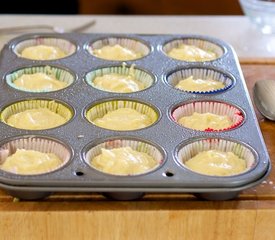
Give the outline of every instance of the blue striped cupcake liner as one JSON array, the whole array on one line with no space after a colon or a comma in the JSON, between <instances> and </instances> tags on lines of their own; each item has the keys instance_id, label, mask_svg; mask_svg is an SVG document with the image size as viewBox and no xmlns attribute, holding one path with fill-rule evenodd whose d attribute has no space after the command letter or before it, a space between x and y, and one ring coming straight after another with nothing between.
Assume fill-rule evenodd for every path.
<instances>
[{"instance_id":1,"label":"blue striped cupcake liner","mask_svg":"<svg viewBox=\"0 0 275 240\"><path fill-rule=\"evenodd\" d=\"M169 85L181 91L190 93L195 94L215 94L223 92L229 89L235 84L235 80L234 78L231 74L220 71L215 69L204 67L189 67L187 68L180 69L172 72L167 75L166 80ZM209 79L213 80L218 81L224 84L224 87L219 89L206 91L193 91L183 90L175 87L180 81L188 78L191 77L192 75L194 79L201 79L205 80Z\"/></svg>"}]
</instances>

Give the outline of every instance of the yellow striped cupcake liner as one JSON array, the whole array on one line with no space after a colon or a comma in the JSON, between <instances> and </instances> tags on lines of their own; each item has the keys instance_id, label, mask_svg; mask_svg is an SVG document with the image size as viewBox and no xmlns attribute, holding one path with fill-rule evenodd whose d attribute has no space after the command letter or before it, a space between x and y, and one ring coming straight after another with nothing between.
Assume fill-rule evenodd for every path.
<instances>
[{"instance_id":1,"label":"yellow striped cupcake liner","mask_svg":"<svg viewBox=\"0 0 275 240\"><path fill-rule=\"evenodd\" d=\"M57 114L64 118L67 123L73 116L73 111L69 106L53 100L48 100L34 99L32 100L24 100L17 102L11 104L4 108L1 113L1 121L8 125L9 125L7 121L13 115L22 112L26 110L36 109L45 108L51 111L52 112ZM38 130L41 130L50 129L46 127L44 128ZM26 129L28 128L24 128L22 129Z\"/></svg>"},{"instance_id":2,"label":"yellow striped cupcake liner","mask_svg":"<svg viewBox=\"0 0 275 240\"><path fill-rule=\"evenodd\" d=\"M102 102L90 107L86 112L85 115L86 119L90 122L94 124L94 120L98 118L101 118L109 112L114 111L121 108L129 108L134 110L149 117L151 121L151 123L148 127L155 123L158 119L159 118L159 114L157 110L147 104L136 101L126 100L112 100L108 101ZM127 131L129 130L124 130Z\"/></svg>"}]
</instances>

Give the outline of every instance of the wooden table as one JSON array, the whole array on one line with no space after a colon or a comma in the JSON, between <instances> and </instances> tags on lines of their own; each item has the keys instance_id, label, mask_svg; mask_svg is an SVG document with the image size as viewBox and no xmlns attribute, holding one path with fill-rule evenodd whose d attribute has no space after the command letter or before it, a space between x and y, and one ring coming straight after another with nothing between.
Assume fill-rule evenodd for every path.
<instances>
[{"instance_id":1,"label":"wooden table","mask_svg":"<svg viewBox=\"0 0 275 240\"><path fill-rule=\"evenodd\" d=\"M62 193L57 193L42 201L13 201L13 198L0 190L0 240L35 239L99 239L103 240L144 239L202 239L207 240L220 239L227 240L232 239L253 240L262 239L266 240L275 238L275 170L273 169L268 179L258 186L245 191L236 200L215 202L199 200L192 195L184 194L148 194L142 199L135 201L113 201L96 194ZM261 61L255 62L243 60L242 67L250 93L255 81L262 79L275 78L275 67L272 61L266 62ZM275 124L263 118L260 114L256 111L261 128L273 164L275 164Z\"/></svg>"}]
</instances>

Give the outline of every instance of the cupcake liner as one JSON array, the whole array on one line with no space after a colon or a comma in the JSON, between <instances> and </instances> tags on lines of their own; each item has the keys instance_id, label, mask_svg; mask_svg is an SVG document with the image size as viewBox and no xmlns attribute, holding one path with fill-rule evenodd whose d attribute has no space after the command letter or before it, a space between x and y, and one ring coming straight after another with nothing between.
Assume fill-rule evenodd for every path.
<instances>
[{"instance_id":1,"label":"cupcake liner","mask_svg":"<svg viewBox=\"0 0 275 240\"><path fill-rule=\"evenodd\" d=\"M194 170L189 169L185 164L186 161L192 158L201 152L211 150L216 150L224 152L231 152L238 156L240 158L245 160L246 162L246 169L244 172L229 176L234 176L245 173L246 172L250 170L257 165L258 160L255 153L253 153L252 149L249 147L241 143L235 142L231 140L222 139L216 138L211 138L207 139L208 138L204 139L198 140L185 145L181 146L176 154L177 159L180 164L181 165L187 168L192 171Z\"/></svg>"},{"instance_id":2,"label":"cupcake liner","mask_svg":"<svg viewBox=\"0 0 275 240\"><path fill-rule=\"evenodd\" d=\"M148 171L142 173L134 174L132 175L138 175L151 172L157 168L163 163L164 159L164 153L161 151L155 146L145 142L136 140L128 139L113 139L106 141L96 145L94 145L87 149L87 150L84 154L84 161L91 167L99 171L101 171L92 166L91 164L91 160L95 157L101 154L101 149L108 149L108 150L117 148L126 147L130 147L134 150L136 151L145 153L149 155L155 159L158 164L153 168ZM107 174L115 175L117 174L114 174L109 173ZM120 176L124 176L126 175L122 175Z\"/></svg>"},{"instance_id":3,"label":"cupcake liner","mask_svg":"<svg viewBox=\"0 0 275 240\"><path fill-rule=\"evenodd\" d=\"M19 87L17 87L13 82L24 74L44 73L50 76L53 76L58 80L67 84L65 88L72 84L75 80L75 76L71 73L61 68L50 66L31 66L33 67L28 67L21 69L15 71L5 76L6 80L6 81L9 86L16 89L17 90L21 91L37 93L46 92L51 92L61 90L61 89L51 91L49 90L31 90Z\"/></svg>"},{"instance_id":4,"label":"cupcake liner","mask_svg":"<svg viewBox=\"0 0 275 240\"><path fill-rule=\"evenodd\" d=\"M117 66L102 68L89 72L86 76L86 82L93 87L99 89L103 91L111 92L115 92L116 91L111 91L100 88L95 85L93 81L94 81L96 77L101 77L108 74L117 74L124 75L129 76L127 75L133 74L135 79L140 82L144 85L144 89L138 90L141 91L148 88L152 85L154 84L154 76L140 69L136 68L135 69L133 65L130 67L123 65L121 66Z\"/></svg>"},{"instance_id":5,"label":"cupcake liner","mask_svg":"<svg viewBox=\"0 0 275 240\"><path fill-rule=\"evenodd\" d=\"M91 43L89 47L88 48L88 52L92 55L96 57L93 52L94 49L99 49L105 46L113 46L117 44L123 47L131 50L135 52L136 53L141 53L142 57L139 57L135 59L130 59L120 60L112 59L113 60L120 61L135 60L144 57L150 53L150 48L145 44L138 40L129 38L117 37L111 37L107 38L101 39ZM106 60L111 60L109 59L107 59L103 58Z\"/></svg>"},{"instance_id":6,"label":"cupcake liner","mask_svg":"<svg viewBox=\"0 0 275 240\"><path fill-rule=\"evenodd\" d=\"M42 37L38 37L36 38L24 40L15 45L14 49L13 50L17 56L22 57L21 54L24 49L28 47L40 45L44 45L49 46L58 47L67 55L64 57L67 57L71 55L76 52L76 46L71 42L67 40L59 38ZM56 59L51 59L54 60ZM49 60L44 60L47 61Z\"/></svg>"},{"instance_id":7,"label":"cupcake liner","mask_svg":"<svg viewBox=\"0 0 275 240\"><path fill-rule=\"evenodd\" d=\"M234 106L226 103L211 101L194 101L196 102L187 103L182 105L178 107L172 111L172 119L176 122L178 123L179 119L183 117L192 115L194 112L201 113L210 113L219 115L228 116L231 120L233 123L230 127L222 129L216 130L209 128L205 129L204 131L210 132L214 132L230 130L235 128L239 126L243 123L244 119L244 114L241 110Z\"/></svg>"},{"instance_id":8,"label":"cupcake liner","mask_svg":"<svg viewBox=\"0 0 275 240\"><path fill-rule=\"evenodd\" d=\"M47 100L36 99L32 100L25 100L13 103L4 108L1 113L1 121L8 125L7 121L9 117L20 112L31 109L46 108L55 113L58 114L64 118L65 118L66 122L68 122L73 116L73 112L71 108L59 102L57 102L53 100ZM48 129L50 128L46 128L44 129L39 129L42 130Z\"/></svg>"},{"instance_id":9,"label":"cupcake liner","mask_svg":"<svg viewBox=\"0 0 275 240\"><path fill-rule=\"evenodd\" d=\"M178 48L179 46L183 44L196 46L197 47L206 51L208 51L212 52L216 54L216 58L215 59L207 60L202 60L205 61L212 61L221 57L224 53L224 51L222 47L209 41L197 38L185 38L181 39L176 39L169 42L164 45L163 48L164 53L168 54L168 52L174 48ZM175 59L181 61L185 61L189 62L187 60L183 60ZM171 56L166 55L169 57Z\"/></svg>"},{"instance_id":10,"label":"cupcake liner","mask_svg":"<svg viewBox=\"0 0 275 240\"><path fill-rule=\"evenodd\" d=\"M55 168L50 171L37 173L38 174L34 174L32 173L27 175L32 175L43 174L51 172L61 168L62 167L71 159L72 153L70 149L64 144L56 140L44 137L36 136L23 136L21 137L14 138L0 146L0 165L4 163L8 157L15 153L17 149L31 150L38 151L44 153L52 153L56 155L62 162L63 163L56 168Z\"/></svg>"},{"instance_id":11,"label":"cupcake liner","mask_svg":"<svg viewBox=\"0 0 275 240\"><path fill-rule=\"evenodd\" d=\"M219 93L225 91L230 88L233 84L234 82L233 77L225 73L210 68L192 67L193 68L181 69L173 72L168 75L166 79L169 85L173 86L174 87L178 84L180 80L186 79L191 76L195 79L201 79L205 80L209 79L218 81L223 83L224 87L219 89L206 91L192 91L184 90L177 88L178 90L191 93L198 94L212 94Z\"/></svg>"},{"instance_id":12,"label":"cupcake liner","mask_svg":"<svg viewBox=\"0 0 275 240\"><path fill-rule=\"evenodd\" d=\"M157 110L150 106L144 103L136 102L138 101L122 100L112 100L108 101L102 102L93 106L92 106L86 111L85 116L89 122L94 123L93 121L97 118L101 118L106 114L111 111L118 110L116 109L123 108L128 108L133 109L141 113L146 115L151 119L152 123L150 126L155 123L158 119L159 115ZM122 130L118 130L116 131L120 131ZM129 130L124 130L127 131Z\"/></svg>"}]
</instances>

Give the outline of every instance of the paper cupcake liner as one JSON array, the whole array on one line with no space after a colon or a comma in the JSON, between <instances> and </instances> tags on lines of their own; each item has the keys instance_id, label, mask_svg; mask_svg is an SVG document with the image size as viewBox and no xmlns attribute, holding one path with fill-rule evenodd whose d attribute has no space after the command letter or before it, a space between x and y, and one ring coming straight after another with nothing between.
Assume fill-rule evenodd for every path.
<instances>
[{"instance_id":1,"label":"paper cupcake liner","mask_svg":"<svg viewBox=\"0 0 275 240\"><path fill-rule=\"evenodd\" d=\"M169 42L164 45L163 48L164 53L168 54L167 53L174 48L177 48L182 44L192 45L204 50L212 52L216 54L216 58L217 59L221 57L224 53L224 51L222 47L216 44L209 41L198 38L183 38L181 39L176 39ZM203 60L203 62L206 61L211 61L216 60L214 59L210 59L212 60ZM175 59L181 61L185 61L187 60L183 60ZM169 57L171 56L166 55Z\"/></svg>"},{"instance_id":2,"label":"paper cupcake liner","mask_svg":"<svg viewBox=\"0 0 275 240\"><path fill-rule=\"evenodd\" d=\"M91 167L99 171L101 171L100 170L91 165L91 160L95 157L101 154L101 150L102 148L107 149L112 149L124 147L130 147L134 150L136 151L145 153L149 155L155 159L158 164L153 168L148 171L141 173L136 174L132 174L132 176L135 175L139 175L151 172L158 168L163 163L164 159L164 153L161 151L155 146L145 142L137 140L129 139L112 139L107 141L106 141L96 145L92 145L92 146L87 148L86 152L84 152L84 161ZM118 175L121 176L130 176L128 175ZM115 174L110 174L113 175L117 175ZM109 174L111 173L106 173Z\"/></svg>"},{"instance_id":3,"label":"paper cupcake liner","mask_svg":"<svg viewBox=\"0 0 275 240\"><path fill-rule=\"evenodd\" d=\"M183 117L192 115L194 112L201 113L210 113L229 117L233 123L230 127L222 129L216 130L209 128L205 129L204 131L210 132L214 132L230 130L235 128L239 126L243 123L244 119L244 114L241 110L234 106L230 104L220 102L210 101L194 101L196 102L187 103L180 106L173 110L171 115L172 115L173 120L178 123L179 119ZM199 131L201 130L196 130Z\"/></svg>"},{"instance_id":4,"label":"paper cupcake liner","mask_svg":"<svg viewBox=\"0 0 275 240\"><path fill-rule=\"evenodd\" d=\"M123 66L117 66L102 68L89 72L86 76L86 82L93 87L101 90L104 91L111 92L115 92L113 91L109 91L98 87L92 82L94 81L96 77L101 77L108 74L118 74L127 76L133 71L135 79L143 84L145 88L141 90L138 91L140 91L144 90L148 88L152 85L154 84L154 79L153 75L150 74L145 71L142 70L131 66L132 67L121 65Z\"/></svg>"},{"instance_id":5,"label":"paper cupcake liner","mask_svg":"<svg viewBox=\"0 0 275 240\"><path fill-rule=\"evenodd\" d=\"M92 106L86 111L85 116L88 121L94 124L95 123L93 121L97 118L101 118L106 114L111 111L118 110L116 109L123 108L130 108L135 110L141 113L146 115L152 120L152 124L150 126L155 123L158 119L159 118L159 114L157 110L150 106L144 103L136 102L138 101L124 100L112 100L108 101L102 102ZM127 131L133 131L131 130L124 130ZM114 130L117 131L122 131L120 130Z\"/></svg>"},{"instance_id":6,"label":"paper cupcake liner","mask_svg":"<svg viewBox=\"0 0 275 240\"><path fill-rule=\"evenodd\" d=\"M19 87L17 87L13 82L24 74L44 73L48 75L53 76L58 80L62 82L64 82L68 85L65 88L72 84L75 80L75 76L71 73L70 72L63 69L51 66L31 66L33 67L28 67L21 69L15 71L5 76L7 84L13 88L20 91L37 93L46 92L51 92L61 90L61 89L51 91L49 90L31 90Z\"/></svg>"},{"instance_id":7,"label":"paper cupcake liner","mask_svg":"<svg viewBox=\"0 0 275 240\"><path fill-rule=\"evenodd\" d=\"M39 136L23 136L21 137L14 138L0 146L0 165L4 163L8 157L15 153L17 149L31 150L38 151L44 153L52 153L56 155L62 162L63 163L56 168L55 168L50 171L45 172L41 172L36 174L31 173L25 175L32 175L43 174L51 172L61 168L62 167L71 159L72 153L70 149L66 145L62 143L57 140Z\"/></svg>"},{"instance_id":8,"label":"paper cupcake liner","mask_svg":"<svg viewBox=\"0 0 275 240\"><path fill-rule=\"evenodd\" d=\"M188 144L181 146L176 154L177 159L180 164L190 170L195 171L188 168L185 164L186 161L192 158L201 152L211 150L216 150L224 152L232 152L240 158L246 160L246 169L244 172L229 176L234 176L245 173L250 170L257 165L258 160L256 156L251 149L251 148L241 143L235 142L230 140L215 138L206 138L200 140L194 141Z\"/></svg>"},{"instance_id":9,"label":"paper cupcake liner","mask_svg":"<svg viewBox=\"0 0 275 240\"><path fill-rule=\"evenodd\" d=\"M59 38L42 37L38 37L36 38L24 40L20 42L17 44L16 45L13 50L17 56L22 57L21 54L24 49L28 47L40 45L44 45L49 46L58 47L67 55L64 57L67 57L71 55L76 52L77 47L71 42L67 40ZM57 59L53 59L51 60L55 60ZM44 60L47 61L49 60Z\"/></svg>"},{"instance_id":10,"label":"paper cupcake liner","mask_svg":"<svg viewBox=\"0 0 275 240\"><path fill-rule=\"evenodd\" d=\"M113 46L117 44L118 44L123 47L131 50L135 52L136 53L141 53L142 57L144 57L150 53L150 48L145 44L138 40L129 38L119 37L110 37L102 39L101 39L91 43L89 47L88 48L88 52L92 55L96 57L93 52L94 49L99 49L105 46ZM130 59L120 60L112 59L115 61L122 61L135 60L141 58L139 57L135 59ZM105 60L109 60L111 59L107 59Z\"/></svg>"},{"instance_id":11,"label":"paper cupcake liner","mask_svg":"<svg viewBox=\"0 0 275 240\"><path fill-rule=\"evenodd\" d=\"M191 76L195 79L201 79L205 80L209 79L218 81L223 83L224 87L219 89L207 91L192 91L184 90L177 88L178 90L191 93L198 94L212 94L219 93L225 91L230 88L233 84L234 82L233 77L225 73L210 68L194 67L196 68L191 67L193 68L181 69L173 72L168 75L166 79L169 85L173 87L175 87L179 82L179 81L187 78Z\"/></svg>"},{"instance_id":12,"label":"paper cupcake liner","mask_svg":"<svg viewBox=\"0 0 275 240\"><path fill-rule=\"evenodd\" d=\"M1 113L1 121L8 125L7 121L9 117L20 112L31 109L46 108L55 113L58 114L64 118L65 118L66 122L68 122L73 116L73 110L67 104L67 106L59 102L57 102L53 100L46 100L36 99L32 100L25 100L13 103L4 108ZM44 130L49 128L44 128L46 129L41 129L39 130Z\"/></svg>"}]
</instances>

